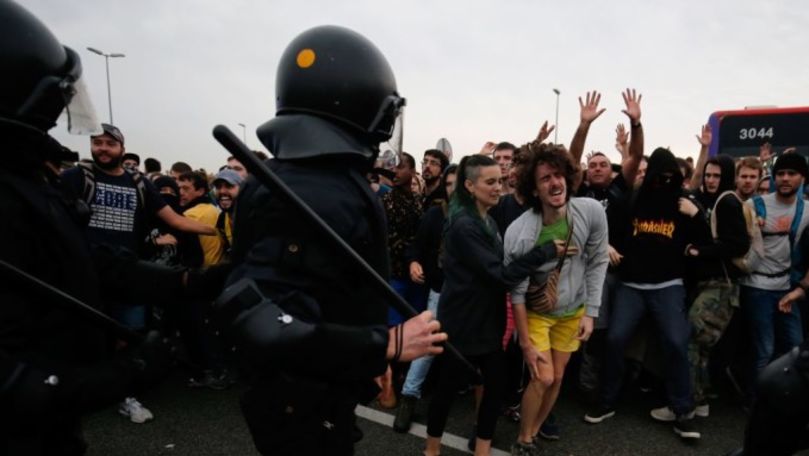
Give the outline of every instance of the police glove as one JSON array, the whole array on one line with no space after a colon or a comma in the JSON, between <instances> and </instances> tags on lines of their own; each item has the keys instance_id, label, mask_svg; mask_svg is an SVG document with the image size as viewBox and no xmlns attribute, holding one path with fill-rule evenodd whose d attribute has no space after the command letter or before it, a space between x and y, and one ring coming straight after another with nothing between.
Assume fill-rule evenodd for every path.
<instances>
[{"instance_id":1,"label":"police glove","mask_svg":"<svg viewBox=\"0 0 809 456\"><path fill-rule=\"evenodd\" d=\"M19 362L7 358L0 360L0 416L10 417L16 421L27 422L35 422L56 407L60 381L58 376Z\"/></svg>"},{"instance_id":2,"label":"police glove","mask_svg":"<svg viewBox=\"0 0 809 456\"><path fill-rule=\"evenodd\" d=\"M168 339L163 337L159 332L154 330L147 333L142 343L134 349L130 357L129 362L132 374L131 382L135 391L140 391L148 389L156 385L166 377L170 371L174 363L175 348L169 343Z\"/></svg>"}]
</instances>

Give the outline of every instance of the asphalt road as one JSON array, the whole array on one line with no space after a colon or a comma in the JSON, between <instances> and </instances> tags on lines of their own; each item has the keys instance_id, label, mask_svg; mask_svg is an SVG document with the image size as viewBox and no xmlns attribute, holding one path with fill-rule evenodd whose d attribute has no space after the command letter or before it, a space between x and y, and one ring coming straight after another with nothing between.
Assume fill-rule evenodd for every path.
<instances>
[{"instance_id":1,"label":"asphalt road","mask_svg":"<svg viewBox=\"0 0 809 456\"><path fill-rule=\"evenodd\" d=\"M85 421L85 433L90 446L89 455L257 455L238 407L238 396L245 388L238 384L224 392L186 388L183 373L177 372L159 388L139 398L155 415L155 421L140 425L131 423L119 415L114 407L89 416ZM598 425L589 425L581 420L586 408L574 389L566 385L555 411L559 419L562 431L562 440L545 444L548 455L722 455L737 445L743 433L744 415L740 408L720 398L712 403L710 419L698 419L703 438L694 445L684 444L673 432L671 426L654 422L648 415L649 410L658 404L654 393L641 393L636 387L628 389L615 417ZM356 455L420 455L424 439L414 434L396 434L390 427L362 418L358 422L366 437L357 446ZM446 432L462 437L456 441L462 443L468 437L473 420L473 400L469 394L456 399ZM517 425L503 418L499 422L494 441L494 447L507 452L517 433ZM373 407L359 411L361 415L371 415L378 421L392 421L393 411L384 411ZM425 423L427 401L418 404L416 422ZM441 450L443 455L461 455L465 452L446 447Z\"/></svg>"}]
</instances>

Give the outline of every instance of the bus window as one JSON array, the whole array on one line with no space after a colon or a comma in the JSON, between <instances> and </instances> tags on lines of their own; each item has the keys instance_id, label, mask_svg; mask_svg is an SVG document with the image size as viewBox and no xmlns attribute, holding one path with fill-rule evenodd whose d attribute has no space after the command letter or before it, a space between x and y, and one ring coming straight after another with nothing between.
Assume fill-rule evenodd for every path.
<instances>
[{"instance_id":1,"label":"bus window","mask_svg":"<svg viewBox=\"0 0 809 456\"><path fill-rule=\"evenodd\" d=\"M709 122L713 132L713 140L709 150L709 155L727 154L735 158L747 156L758 156L760 146L765 143L770 143L773 147L774 151L779 153L789 147L796 147L799 154L809 158L809 106L798 108L777 108L751 109L732 111L717 111L710 115Z\"/></svg>"}]
</instances>

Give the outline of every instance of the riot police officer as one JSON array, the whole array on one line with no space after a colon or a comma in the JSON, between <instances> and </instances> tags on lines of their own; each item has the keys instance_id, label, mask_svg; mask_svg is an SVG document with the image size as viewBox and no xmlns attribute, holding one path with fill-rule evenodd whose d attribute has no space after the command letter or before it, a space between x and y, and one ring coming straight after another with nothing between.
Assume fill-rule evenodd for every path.
<instances>
[{"instance_id":1,"label":"riot police officer","mask_svg":"<svg viewBox=\"0 0 809 456\"><path fill-rule=\"evenodd\" d=\"M428 311L391 330L386 327L387 305L367 275L350 263L331 241L322 237L284 197L260 185L251 176L242 191L236 210L233 251L234 272L230 278L231 288L250 280L263 296L263 304L237 315L232 332L249 346L249 364L253 374L250 388L242 398L242 409L257 448L263 454L353 454L354 406L373 398L378 390L372 379L384 373L389 359L408 360L442 351L434 344L447 338ZM356 32L336 26L320 26L304 32L291 42L280 59L276 82L277 116L256 129L260 140L276 158L265 163L384 279L389 276L385 222L381 205L365 177L379 154L379 144L390 139L404 105L388 62L374 44ZM285 340L256 347L278 324L275 313L261 312L262 306L278 306L305 326L294 341Z\"/></svg>"},{"instance_id":2,"label":"riot police officer","mask_svg":"<svg viewBox=\"0 0 809 456\"><path fill-rule=\"evenodd\" d=\"M93 255L86 245L80 208L58 190L58 164L65 159L77 159L48 134L62 111L67 110L70 131L88 134L97 126L80 79L82 66L76 52L61 45L42 22L11 0L0 0L0 129L0 260L57 288L94 307L101 308L98 296L100 285L96 261L103 261L110 271L123 277L134 263L110 254ZM169 354L161 338L152 333L136 352L112 359L106 352L108 334L59 300L8 275L9 269L0 270L0 439L0 455L81 455L87 449L80 430L80 415L114 403L159 379L167 370ZM181 271L173 271L159 279L179 290Z\"/></svg>"}]
</instances>

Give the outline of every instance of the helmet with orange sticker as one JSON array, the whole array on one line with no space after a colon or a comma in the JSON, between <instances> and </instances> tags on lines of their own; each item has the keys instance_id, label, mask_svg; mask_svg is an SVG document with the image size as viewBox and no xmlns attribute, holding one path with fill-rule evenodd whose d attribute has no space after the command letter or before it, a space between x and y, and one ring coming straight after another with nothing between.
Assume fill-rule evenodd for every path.
<instances>
[{"instance_id":1,"label":"helmet with orange sticker","mask_svg":"<svg viewBox=\"0 0 809 456\"><path fill-rule=\"evenodd\" d=\"M401 116L405 101L398 93L394 74L386 58L372 42L357 32L339 26L320 26L304 32L295 38L284 51L278 67L276 81L276 115L281 116L289 114L311 114L340 124L376 143L388 141L394 133L397 122Z\"/></svg>"}]
</instances>

